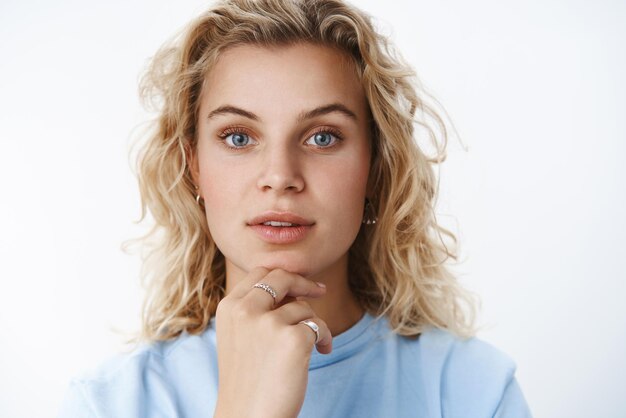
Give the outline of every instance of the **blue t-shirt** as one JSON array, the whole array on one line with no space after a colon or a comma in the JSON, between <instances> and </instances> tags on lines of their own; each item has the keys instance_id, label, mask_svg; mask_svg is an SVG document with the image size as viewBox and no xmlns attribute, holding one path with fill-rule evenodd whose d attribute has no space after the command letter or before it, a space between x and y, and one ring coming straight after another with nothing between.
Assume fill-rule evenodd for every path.
<instances>
[{"instance_id":1,"label":"blue t-shirt","mask_svg":"<svg viewBox=\"0 0 626 418\"><path fill-rule=\"evenodd\" d=\"M476 338L461 340L447 332L433 328L412 339L393 334L385 317L377 318L367 313L356 324L346 331L334 337L332 354L320 354L313 348L309 369L309 379L300 418L352 417L489 418L526 418L532 416L514 375L515 365L511 359L490 345ZM213 319L206 331L196 336L185 334L171 341L145 345L128 354L120 355L105 363L92 375L72 381L60 414L60 418L79 417L118 418L211 417L217 400L218 378L216 336Z\"/></svg>"}]
</instances>

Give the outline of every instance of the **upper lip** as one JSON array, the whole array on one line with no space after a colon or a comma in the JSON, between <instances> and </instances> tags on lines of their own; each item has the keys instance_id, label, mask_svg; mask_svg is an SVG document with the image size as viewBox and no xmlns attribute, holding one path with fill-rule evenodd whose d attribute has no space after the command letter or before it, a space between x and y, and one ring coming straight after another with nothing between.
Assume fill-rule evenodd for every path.
<instances>
[{"instance_id":1,"label":"upper lip","mask_svg":"<svg viewBox=\"0 0 626 418\"><path fill-rule=\"evenodd\" d=\"M314 224L314 222L309 220L290 212L283 212L269 211L255 217L248 221L248 225L256 225L264 223L269 221L288 222L294 224L300 225L309 226Z\"/></svg>"}]
</instances>

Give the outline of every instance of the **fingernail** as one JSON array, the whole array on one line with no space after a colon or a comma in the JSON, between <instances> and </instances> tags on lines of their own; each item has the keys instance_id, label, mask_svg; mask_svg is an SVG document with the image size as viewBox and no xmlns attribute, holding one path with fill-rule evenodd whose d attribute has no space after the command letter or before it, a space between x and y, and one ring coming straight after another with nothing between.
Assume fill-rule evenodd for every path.
<instances>
[{"instance_id":1,"label":"fingernail","mask_svg":"<svg viewBox=\"0 0 626 418\"><path fill-rule=\"evenodd\" d=\"M325 284L320 282L316 282L317 285L322 288L326 288L326 285Z\"/></svg>"}]
</instances>

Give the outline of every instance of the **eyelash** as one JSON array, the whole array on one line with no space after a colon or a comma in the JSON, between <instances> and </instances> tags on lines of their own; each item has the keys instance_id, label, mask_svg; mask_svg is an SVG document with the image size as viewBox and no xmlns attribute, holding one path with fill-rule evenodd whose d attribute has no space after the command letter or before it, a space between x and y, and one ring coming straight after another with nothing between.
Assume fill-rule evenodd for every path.
<instances>
[{"instance_id":1,"label":"eyelash","mask_svg":"<svg viewBox=\"0 0 626 418\"><path fill-rule=\"evenodd\" d=\"M230 150L237 151L245 150L249 146L238 147L234 147L227 144L225 140L227 137L233 134L243 134L249 137L252 137L251 132L245 128L234 126L232 127L227 127L218 135L220 144ZM344 138L341 132L336 129L331 127L324 126L318 128L307 137L307 141L319 133L327 133L336 138L336 140L333 145L327 146L314 146L314 148L322 150L331 149L338 145Z\"/></svg>"}]
</instances>

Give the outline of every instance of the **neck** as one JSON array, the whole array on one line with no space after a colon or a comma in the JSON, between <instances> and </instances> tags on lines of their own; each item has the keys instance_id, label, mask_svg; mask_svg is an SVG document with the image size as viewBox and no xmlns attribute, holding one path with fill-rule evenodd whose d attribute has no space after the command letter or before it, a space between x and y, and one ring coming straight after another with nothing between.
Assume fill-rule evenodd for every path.
<instances>
[{"instance_id":1,"label":"neck","mask_svg":"<svg viewBox=\"0 0 626 418\"><path fill-rule=\"evenodd\" d=\"M348 286L348 272L347 255L329 269L315 275L310 276L309 279L324 283L327 288L326 295L321 298L309 298L303 297L297 299L307 301L318 316L327 323L333 337L347 330L360 320L364 312Z\"/></svg>"}]
</instances>

